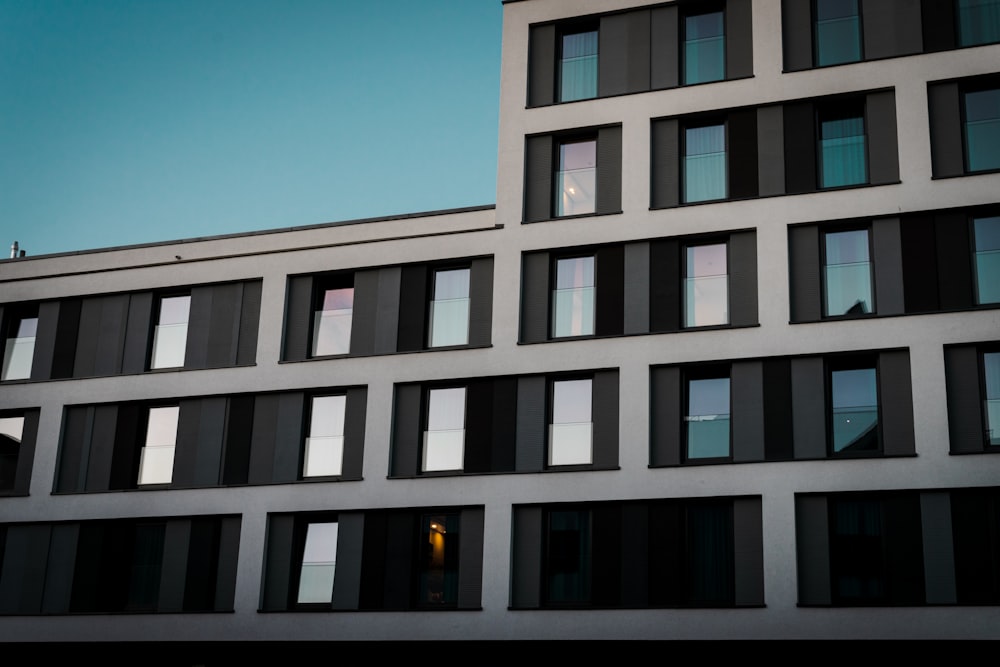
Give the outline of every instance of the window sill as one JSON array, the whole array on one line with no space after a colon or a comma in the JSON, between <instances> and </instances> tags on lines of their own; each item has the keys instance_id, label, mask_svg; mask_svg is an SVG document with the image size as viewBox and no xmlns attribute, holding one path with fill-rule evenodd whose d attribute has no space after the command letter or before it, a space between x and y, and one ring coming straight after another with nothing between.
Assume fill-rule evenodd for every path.
<instances>
[{"instance_id":1,"label":"window sill","mask_svg":"<svg viewBox=\"0 0 1000 667\"><path fill-rule=\"evenodd\" d=\"M525 105L524 110L530 110L562 106L572 104L590 102L597 100L604 100L643 94L654 93L699 87L704 86L744 80L753 79L755 75L751 75L745 76L741 76L688 84L679 84L675 86L650 88L643 90L633 91L601 96L599 95L583 99L553 102L548 104L529 105Z\"/></svg>"},{"instance_id":2,"label":"window sill","mask_svg":"<svg viewBox=\"0 0 1000 667\"><path fill-rule=\"evenodd\" d=\"M330 361L335 361L345 359L352 359L425 353L432 352L453 351L487 349L493 347L492 343L488 344L457 346L430 348L415 350L388 352L376 352L360 354L336 355L320 357L313 357L302 359L287 360L287 359L278 360L278 365Z\"/></svg>"},{"instance_id":3,"label":"window sill","mask_svg":"<svg viewBox=\"0 0 1000 667\"><path fill-rule=\"evenodd\" d=\"M669 335L699 332L724 331L757 328L761 327L759 323L754 324L728 325L723 325L689 328L683 328L675 330L650 331L646 332L596 335L554 338L538 341L518 341L516 345L556 344L577 341L600 340L618 338L626 338L657 335Z\"/></svg>"},{"instance_id":4,"label":"window sill","mask_svg":"<svg viewBox=\"0 0 1000 667\"><path fill-rule=\"evenodd\" d=\"M616 211L600 213L590 213L566 216L551 217L537 220L526 220L522 219L521 224L527 225L550 222L604 217L623 214L623 210L616 210Z\"/></svg>"}]
</instances>

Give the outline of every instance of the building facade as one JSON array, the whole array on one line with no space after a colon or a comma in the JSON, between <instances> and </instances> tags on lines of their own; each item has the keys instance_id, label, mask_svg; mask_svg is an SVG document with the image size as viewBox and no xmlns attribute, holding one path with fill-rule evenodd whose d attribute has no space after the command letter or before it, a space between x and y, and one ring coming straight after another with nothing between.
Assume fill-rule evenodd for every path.
<instances>
[{"instance_id":1,"label":"building facade","mask_svg":"<svg viewBox=\"0 0 1000 667\"><path fill-rule=\"evenodd\" d=\"M1 261L0 641L42 643L218 643L746 639L998 639L1000 623L1000 2L948 0L642 2L637 0L507 0L504 11L496 206Z\"/></svg>"}]
</instances>

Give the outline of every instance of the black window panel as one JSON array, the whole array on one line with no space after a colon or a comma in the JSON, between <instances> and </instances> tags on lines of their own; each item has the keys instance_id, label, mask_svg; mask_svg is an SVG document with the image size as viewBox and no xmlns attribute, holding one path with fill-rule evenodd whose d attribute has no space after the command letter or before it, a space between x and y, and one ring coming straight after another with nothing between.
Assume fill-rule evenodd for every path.
<instances>
[{"instance_id":1,"label":"black window panel","mask_svg":"<svg viewBox=\"0 0 1000 667\"><path fill-rule=\"evenodd\" d=\"M620 606L622 597L621 580L623 571L622 552L623 547L622 532L622 513L620 504L595 506L592 512L592 562L591 603L597 607L611 607Z\"/></svg>"},{"instance_id":2,"label":"black window panel","mask_svg":"<svg viewBox=\"0 0 1000 667\"><path fill-rule=\"evenodd\" d=\"M789 103L783 108L784 122L785 180L785 190L788 195L815 191L817 187L815 113L812 102Z\"/></svg>"},{"instance_id":3,"label":"black window panel","mask_svg":"<svg viewBox=\"0 0 1000 667\"><path fill-rule=\"evenodd\" d=\"M253 410L255 401L253 396L233 396L228 401L223 459L222 483L226 485L246 484L249 478L250 456L253 427Z\"/></svg>"},{"instance_id":4,"label":"black window panel","mask_svg":"<svg viewBox=\"0 0 1000 667\"><path fill-rule=\"evenodd\" d=\"M344 450L341 479L362 479L367 401L367 387L356 387L348 390L346 395L345 414Z\"/></svg>"},{"instance_id":5,"label":"black window panel","mask_svg":"<svg viewBox=\"0 0 1000 667\"><path fill-rule=\"evenodd\" d=\"M876 500L860 498L830 498L828 503L830 535L831 586L833 604L845 605L881 604L887 600L886 567L883 545L884 533L881 503Z\"/></svg>"},{"instance_id":6,"label":"black window panel","mask_svg":"<svg viewBox=\"0 0 1000 667\"><path fill-rule=\"evenodd\" d=\"M493 427L490 470L494 472L513 472L516 466L517 400L517 379L512 377L497 378L493 383Z\"/></svg>"},{"instance_id":7,"label":"black window panel","mask_svg":"<svg viewBox=\"0 0 1000 667\"><path fill-rule=\"evenodd\" d=\"M794 458L792 413L788 407L792 405L791 364L790 359L768 359L763 362L763 384L764 392L763 399L765 442L765 459L771 461L790 460Z\"/></svg>"},{"instance_id":8,"label":"black window panel","mask_svg":"<svg viewBox=\"0 0 1000 667\"><path fill-rule=\"evenodd\" d=\"M901 244L903 267L904 305L906 313L915 313L935 311L941 307L938 290L938 269L934 219L930 216L922 215L907 218L901 226Z\"/></svg>"},{"instance_id":9,"label":"black window panel","mask_svg":"<svg viewBox=\"0 0 1000 667\"><path fill-rule=\"evenodd\" d=\"M682 280L680 256L680 243L676 240L668 239L651 242L650 281L650 328L652 332L665 332L678 331L680 327L681 299L681 286Z\"/></svg>"},{"instance_id":10,"label":"black window panel","mask_svg":"<svg viewBox=\"0 0 1000 667\"><path fill-rule=\"evenodd\" d=\"M85 459L86 477L85 490L89 492L96 491L104 491L109 489L111 466L113 461L115 441L117 430L117 406L112 404L96 405L94 411L93 429Z\"/></svg>"},{"instance_id":11,"label":"black window panel","mask_svg":"<svg viewBox=\"0 0 1000 667\"><path fill-rule=\"evenodd\" d=\"M555 153L554 138L549 135L529 137L526 141L525 150L524 222L528 223L549 220L552 216L553 168L553 157Z\"/></svg>"},{"instance_id":12,"label":"black window panel","mask_svg":"<svg viewBox=\"0 0 1000 667\"><path fill-rule=\"evenodd\" d=\"M548 511L544 519L546 523L544 540L543 573L543 604L551 607L588 605L591 599L592 539L591 511L584 509L553 510Z\"/></svg>"},{"instance_id":13,"label":"black window panel","mask_svg":"<svg viewBox=\"0 0 1000 667\"><path fill-rule=\"evenodd\" d=\"M493 470L492 463L494 445L501 444L493 441L495 419L493 414L494 406L494 382L487 380L470 382L466 387L466 393L464 471L469 473L480 472L489 472Z\"/></svg>"},{"instance_id":14,"label":"black window panel","mask_svg":"<svg viewBox=\"0 0 1000 667\"><path fill-rule=\"evenodd\" d=\"M236 357L234 363L238 365L250 365L256 363L256 355L259 319L262 294L262 280L246 281L242 284L243 292L239 310L239 332L236 344Z\"/></svg>"},{"instance_id":15,"label":"black window panel","mask_svg":"<svg viewBox=\"0 0 1000 667\"><path fill-rule=\"evenodd\" d=\"M469 345L490 345L492 337L493 274L494 268L494 261L492 257L474 259L471 264L469 295L470 299L469 324Z\"/></svg>"},{"instance_id":16,"label":"black window panel","mask_svg":"<svg viewBox=\"0 0 1000 667\"><path fill-rule=\"evenodd\" d=\"M953 533L957 599L958 604L994 604L1000 601L1000 492L995 488L955 490L951 494L951 512Z\"/></svg>"},{"instance_id":17,"label":"black window panel","mask_svg":"<svg viewBox=\"0 0 1000 667\"><path fill-rule=\"evenodd\" d=\"M117 413L117 423L108 489L125 489L136 488L137 483L141 449L144 443L144 436L146 425L147 408L138 404L120 404Z\"/></svg>"},{"instance_id":18,"label":"black window panel","mask_svg":"<svg viewBox=\"0 0 1000 667\"><path fill-rule=\"evenodd\" d=\"M398 351L415 351L425 348L426 318L430 300L429 275L427 265L408 265L403 267L400 285L399 313L397 347Z\"/></svg>"},{"instance_id":19,"label":"black window panel","mask_svg":"<svg viewBox=\"0 0 1000 667\"><path fill-rule=\"evenodd\" d=\"M624 254L622 245L602 248L595 255L595 335L621 335L623 331L624 313Z\"/></svg>"},{"instance_id":20,"label":"black window panel","mask_svg":"<svg viewBox=\"0 0 1000 667\"><path fill-rule=\"evenodd\" d=\"M134 527L125 521L82 523L78 541L78 547L70 612L112 612L125 610L128 602L130 580L127 575L131 570L131 556L134 551Z\"/></svg>"},{"instance_id":21,"label":"black window panel","mask_svg":"<svg viewBox=\"0 0 1000 667\"><path fill-rule=\"evenodd\" d=\"M84 298L81 304L80 323L74 362L74 377L104 376L120 373L129 296L124 294L105 296Z\"/></svg>"},{"instance_id":22,"label":"black window panel","mask_svg":"<svg viewBox=\"0 0 1000 667\"><path fill-rule=\"evenodd\" d=\"M889 596L892 603L898 605L918 605L926 602L920 504L919 494L910 493L897 495L893 494L884 501L883 506L885 510L886 560Z\"/></svg>"},{"instance_id":23,"label":"black window panel","mask_svg":"<svg viewBox=\"0 0 1000 667\"><path fill-rule=\"evenodd\" d=\"M283 341L282 359L288 361L304 360L309 357L311 332L313 327L313 284L316 279L312 276L293 276L288 279L286 302L286 316Z\"/></svg>"},{"instance_id":24,"label":"black window panel","mask_svg":"<svg viewBox=\"0 0 1000 667\"><path fill-rule=\"evenodd\" d=\"M654 209L677 206L680 202L680 122L676 119L654 120L651 125L651 200L650 207Z\"/></svg>"},{"instance_id":25,"label":"black window panel","mask_svg":"<svg viewBox=\"0 0 1000 667\"><path fill-rule=\"evenodd\" d=\"M734 598L733 541L732 501L719 502L692 502L687 505L685 514L687 557L685 565L685 589L684 604L692 606L728 606L733 604Z\"/></svg>"},{"instance_id":26,"label":"black window panel","mask_svg":"<svg viewBox=\"0 0 1000 667\"><path fill-rule=\"evenodd\" d=\"M656 502L649 505L649 534L650 555L649 580L650 586L649 601L652 606L671 607L681 605L682 595L684 554L683 549L683 541L676 538L682 534L683 518L680 504L675 502Z\"/></svg>"},{"instance_id":27,"label":"black window panel","mask_svg":"<svg viewBox=\"0 0 1000 667\"><path fill-rule=\"evenodd\" d=\"M404 384L395 386L392 447L390 476L407 476L416 475L420 469L420 456L422 436L423 413L423 390L419 384Z\"/></svg>"},{"instance_id":28,"label":"black window panel","mask_svg":"<svg viewBox=\"0 0 1000 667\"><path fill-rule=\"evenodd\" d=\"M752 108L733 111L729 114L727 124L727 165L729 181L729 199L749 198L758 196L757 109Z\"/></svg>"},{"instance_id":29,"label":"black window panel","mask_svg":"<svg viewBox=\"0 0 1000 667\"><path fill-rule=\"evenodd\" d=\"M556 56L557 50L557 32L554 24L531 26L529 36L529 76L528 107L548 105L554 103L555 91Z\"/></svg>"},{"instance_id":30,"label":"black window panel","mask_svg":"<svg viewBox=\"0 0 1000 667\"><path fill-rule=\"evenodd\" d=\"M921 16L923 48L924 52L934 52L953 49L957 46L956 33L956 0L921 0Z\"/></svg>"},{"instance_id":31,"label":"black window panel","mask_svg":"<svg viewBox=\"0 0 1000 667\"><path fill-rule=\"evenodd\" d=\"M163 558L164 538L164 524L160 522L152 523L141 522L136 525L135 532L134 548L129 576L129 587L127 607L128 611L156 611L160 589L160 576Z\"/></svg>"},{"instance_id":32,"label":"black window panel","mask_svg":"<svg viewBox=\"0 0 1000 667\"><path fill-rule=\"evenodd\" d=\"M416 578L417 560L418 519L412 512L388 512L386 516L386 526L385 541L382 547L385 554L385 568L382 574L384 583L381 609L390 610L404 610L412 607L414 595L413 587Z\"/></svg>"},{"instance_id":33,"label":"black window panel","mask_svg":"<svg viewBox=\"0 0 1000 667\"><path fill-rule=\"evenodd\" d=\"M387 562L387 557L385 546L388 532L387 517L384 513L376 512L369 512L365 515L363 539L362 573L359 597L359 609L382 609L385 585L384 578Z\"/></svg>"},{"instance_id":34,"label":"black window panel","mask_svg":"<svg viewBox=\"0 0 1000 667\"><path fill-rule=\"evenodd\" d=\"M58 321L55 332L55 340L53 346L51 372L49 376L53 379L62 379L72 377L75 360L76 346L76 341L80 320L81 300L73 298L60 301L58 307ZM40 317L39 325L41 329L44 318Z\"/></svg>"},{"instance_id":35,"label":"black window panel","mask_svg":"<svg viewBox=\"0 0 1000 667\"><path fill-rule=\"evenodd\" d=\"M214 609L216 587L218 582L220 531L219 521L214 518L196 518L191 520L183 606L184 611L210 611Z\"/></svg>"},{"instance_id":36,"label":"black window panel","mask_svg":"<svg viewBox=\"0 0 1000 667\"><path fill-rule=\"evenodd\" d=\"M946 268L938 272L941 308L945 310L972 308L974 298L972 258L973 249L969 230L970 224L967 216L963 213L945 213L935 216L936 245L937 253L937 266Z\"/></svg>"},{"instance_id":37,"label":"black window panel","mask_svg":"<svg viewBox=\"0 0 1000 667\"><path fill-rule=\"evenodd\" d=\"M597 151L596 183L595 214L607 214L620 213L622 209L621 201L622 191L622 130L621 126L601 128L598 132Z\"/></svg>"},{"instance_id":38,"label":"black window panel","mask_svg":"<svg viewBox=\"0 0 1000 667\"><path fill-rule=\"evenodd\" d=\"M144 372L147 367L147 352L150 348L152 340L152 309L154 300L152 292L139 292L130 295L127 319L122 364L122 374L135 374Z\"/></svg>"}]
</instances>

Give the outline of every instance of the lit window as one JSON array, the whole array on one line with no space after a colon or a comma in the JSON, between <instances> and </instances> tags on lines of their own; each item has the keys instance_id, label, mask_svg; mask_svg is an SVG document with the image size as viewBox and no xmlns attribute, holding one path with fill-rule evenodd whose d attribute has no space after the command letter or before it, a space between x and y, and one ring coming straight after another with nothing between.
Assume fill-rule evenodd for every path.
<instances>
[{"instance_id":1,"label":"lit window","mask_svg":"<svg viewBox=\"0 0 1000 667\"><path fill-rule=\"evenodd\" d=\"M574 380L556 381L552 383L552 420L550 429L548 465L552 466L592 464L592 379Z\"/></svg>"},{"instance_id":2,"label":"lit window","mask_svg":"<svg viewBox=\"0 0 1000 667\"><path fill-rule=\"evenodd\" d=\"M349 354L352 323L354 292L353 286L332 286L320 291L320 302L314 314L314 322L312 346L312 356Z\"/></svg>"},{"instance_id":3,"label":"lit window","mask_svg":"<svg viewBox=\"0 0 1000 667\"><path fill-rule=\"evenodd\" d=\"M464 345L468 344L470 297L469 299L470 271L467 267L461 269L441 270L434 273L433 295L430 307L429 347Z\"/></svg>"},{"instance_id":4,"label":"lit window","mask_svg":"<svg viewBox=\"0 0 1000 667\"><path fill-rule=\"evenodd\" d=\"M14 488L18 462L23 434L24 422L24 416L10 416L8 417L0 417L0 491L7 491Z\"/></svg>"},{"instance_id":5,"label":"lit window","mask_svg":"<svg viewBox=\"0 0 1000 667\"><path fill-rule=\"evenodd\" d=\"M592 335L594 331L595 314L594 304L595 300L594 287L594 256L560 259L556 263L556 283L552 303L552 338L560 337Z\"/></svg>"},{"instance_id":6,"label":"lit window","mask_svg":"<svg viewBox=\"0 0 1000 667\"><path fill-rule=\"evenodd\" d=\"M338 531L338 522L307 523L306 536L299 578L299 583L296 600L299 604L322 603L331 604L335 577Z\"/></svg>"},{"instance_id":7,"label":"lit window","mask_svg":"<svg viewBox=\"0 0 1000 667\"><path fill-rule=\"evenodd\" d=\"M985 379L985 391L986 439L987 446L1000 446L1000 352L990 352L983 355L983 364Z\"/></svg>"},{"instance_id":8,"label":"lit window","mask_svg":"<svg viewBox=\"0 0 1000 667\"><path fill-rule=\"evenodd\" d=\"M855 62L861 59L860 21L857 0L815 0L815 33L816 65L819 66Z\"/></svg>"},{"instance_id":9,"label":"lit window","mask_svg":"<svg viewBox=\"0 0 1000 667\"><path fill-rule=\"evenodd\" d=\"M684 186L684 202L694 202L722 199L727 196L726 140L725 124L686 128L684 134L683 180Z\"/></svg>"},{"instance_id":10,"label":"lit window","mask_svg":"<svg viewBox=\"0 0 1000 667\"><path fill-rule=\"evenodd\" d=\"M559 68L559 101L563 102L594 98L597 94L598 66L598 31L591 31L563 34L561 42L561 54Z\"/></svg>"},{"instance_id":11,"label":"lit window","mask_svg":"<svg viewBox=\"0 0 1000 667\"><path fill-rule=\"evenodd\" d=\"M596 179L597 145L596 139L567 141L559 144L558 157L558 170L556 174L555 207L557 217L590 214L596 211Z\"/></svg>"},{"instance_id":12,"label":"lit window","mask_svg":"<svg viewBox=\"0 0 1000 667\"><path fill-rule=\"evenodd\" d=\"M465 413L466 390L463 386L454 388L431 389L428 394L427 429L424 434L422 470L426 472L448 470L462 470L464 461Z\"/></svg>"},{"instance_id":13,"label":"lit window","mask_svg":"<svg viewBox=\"0 0 1000 667\"><path fill-rule=\"evenodd\" d=\"M832 453L868 451L877 451L879 446L878 429L878 405L876 371L874 367L835 369L830 373L831 399Z\"/></svg>"},{"instance_id":14,"label":"lit window","mask_svg":"<svg viewBox=\"0 0 1000 667\"><path fill-rule=\"evenodd\" d=\"M728 377L695 378L688 381L688 400L686 418L686 459L695 459L729 457L730 453L730 381Z\"/></svg>"},{"instance_id":15,"label":"lit window","mask_svg":"<svg viewBox=\"0 0 1000 667\"><path fill-rule=\"evenodd\" d=\"M868 183L866 156L864 111L861 104L851 104L822 112L820 118L820 187L827 188Z\"/></svg>"},{"instance_id":16,"label":"lit window","mask_svg":"<svg viewBox=\"0 0 1000 667\"><path fill-rule=\"evenodd\" d=\"M342 395L314 396L311 401L311 412L309 434L306 438L303 465L303 477L330 476L340 475L342 471L346 401L346 396Z\"/></svg>"},{"instance_id":17,"label":"lit window","mask_svg":"<svg viewBox=\"0 0 1000 667\"><path fill-rule=\"evenodd\" d=\"M4 347L2 373L0 380L4 381L30 378L38 321L37 315L13 317L9 325L9 331Z\"/></svg>"},{"instance_id":18,"label":"lit window","mask_svg":"<svg viewBox=\"0 0 1000 667\"><path fill-rule=\"evenodd\" d=\"M149 408L145 443L141 451L138 481L138 485L161 484L169 484L172 480L173 465L179 412L179 406L166 406Z\"/></svg>"},{"instance_id":19,"label":"lit window","mask_svg":"<svg viewBox=\"0 0 1000 667\"><path fill-rule=\"evenodd\" d=\"M959 46L971 46L994 43L1000 41L1000 0L958 0Z\"/></svg>"},{"instance_id":20,"label":"lit window","mask_svg":"<svg viewBox=\"0 0 1000 667\"><path fill-rule=\"evenodd\" d=\"M872 293L872 270L870 261L868 231L863 230L847 231L824 234L825 268L824 284L825 290L825 316L832 316L865 314L874 312Z\"/></svg>"},{"instance_id":21,"label":"lit window","mask_svg":"<svg viewBox=\"0 0 1000 667\"><path fill-rule=\"evenodd\" d=\"M684 295L685 313L685 327L692 327L729 324L728 301L727 246L723 243L718 244L691 246L687 247L686 256L686 271Z\"/></svg>"},{"instance_id":22,"label":"lit window","mask_svg":"<svg viewBox=\"0 0 1000 667\"><path fill-rule=\"evenodd\" d=\"M158 319L154 332L151 369L182 367L184 365L190 305L191 298L189 294L184 296L164 297L160 299Z\"/></svg>"},{"instance_id":23,"label":"lit window","mask_svg":"<svg viewBox=\"0 0 1000 667\"><path fill-rule=\"evenodd\" d=\"M964 96L964 108L965 118L964 129L966 149L967 170L971 172L1000 169L1000 88L966 92Z\"/></svg>"},{"instance_id":24,"label":"lit window","mask_svg":"<svg viewBox=\"0 0 1000 667\"><path fill-rule=\"evenodd\" d=\"M977 300L978 304L1000 303L1000 216L994 217L974 219L975 252L975 267L977 283Z\"/></svg>"},{"instance_id":25,"label":"lit window","mask_svg":"<svg viewBox=\"0 0 1000 667\"><path fill-rule=\"evenodd\" d=\"M720 11L684 17L683 71L684 75L684 84L690 84L717 81L725 78L724 14Z\"/></svg>"},{"instance_id":26,"label":"lit window","mask_svg":"<svg viewBox=\"0 0 1000 667\"><path fill-rule=\"evenodd\" d=\"M421 516L420 546L421 556L418 573L418 594L417 605L423 607L439 607L456 606L458 599L458 593L460 518L459 514L427 514Z\"/></svg>"}]
</instances>

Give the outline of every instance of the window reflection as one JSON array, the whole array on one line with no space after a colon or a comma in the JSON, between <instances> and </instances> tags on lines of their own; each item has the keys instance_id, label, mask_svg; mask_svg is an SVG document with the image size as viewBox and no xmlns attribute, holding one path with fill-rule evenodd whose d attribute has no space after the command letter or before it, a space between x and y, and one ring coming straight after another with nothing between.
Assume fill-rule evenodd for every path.
<instances>
[{"instance_id":1,"label":"window reflection","mask_svg":"<svg viewBox=\"0 0 1000 667\"><path fill-rule=\"evenodd\" d=\"M182 367L184 365L186 346L191 296L189 295L170 297L164 297L160 299L158 319L154 331L153 348L151 362L151 369Z\"/></svg>"},{"instance_id":2,"label":"window reflection","mask_svg":"<svg viewBox=\"0 0 1000 667\"><path fill-rule=\"evenodd\" d=\"M831 373L831 387L833 451L837 453L849 451L876 451L878 447L878 407L876 373L875 368L860 368L847 370L836 370Z\"/></svg>"},{"instance_id":3,"label":"window reflection","mask_svg":"<svg viewBox=\"0 0 1000 667\"><path fill-rule=\"evenodd\" d=\"M556 381L552 383L552 422L550 428L549 451L549 466L591 464L592 457L592 379L587 379Z\"/></svg>"},{"instance_id":4,"label":"window reflection","mask_svg":"<svg viewBox=\"0 0 1000 667\"><path fill-rule=\"evenodd\" d=\"M684 84L690 84L722 80L725 75L724 26L724 16L722 11L685 17L685 34L683 55L684 63Z\"/></svg>"},{"instance_id":5,"label":"window reflection","mask_svg":"<svg viewBox=\"0 0 1000 667\"><path fill-rule=\"evenodd\" d=\"M460 516L456 514L429 514L421 516L421 534L418 595L417 605L424 607L456 606L458 599L459 546L460 534Z\"/></svg>"},{"instance_id":6,"label":"window reflection","mask_svg":"<svg viewBox=\"0 0 1000 667\"><path fill-rule=\"evenodd\" d=\"M334 476L342 474L346 396L342 395L314 396L311 403L309 435L306 439L303 463L303 477L326 476Z\"/></svg>"},{"instance_id":7,"label":"window reflection","mask_svg":"<svg viewBox=\"0 0 1000 667\"><path fill-rule=\"evenodd\" d=\"M977 284L977 304L1000 303L1000 216L985 218L974 219L975 254L975 265Z\"/></svg>"},{"instance_id":8,"label":"window reflection","mask_svg":"<svg viewBox=\"0 0 1000 667\"><path fill-rule=\"evenodd\" d=\"M594 256L560 259L556 263L556 283L552 306L553 337L592 335L594 331Z\"/></svg>"},{"instance_id":9,"label":"window reflection","mask_svg":"<svg viewBox=\"0 0 1000 667\"><path fill-rule=\"evenodd\" d=\"M24 426L24 416L10 416L8 417L0 417L0 491L6 491L14 488L18 460L20 452Z\"/></svg>"},{"instance_id":10,"label":"window reflection","mask_svg":"<svg viewBox=\"0 0 1000 667\"><path fill-rule=\"evenodd\" d=\"M433 298L430 305L429 347L437 347L459 345L466 345L468 340L470 300L469 296L470 280L470 268L443 270L434 272Z\"/></svg>"},{"instance_id":11,"label":"window reflection","mask_svg":"<svg viewBox=\"0 0 1000 667\"><path fill-rule=\"evenodd\" d=\"M727 248L725 243L708 245L688 246L686 254L686 272L684 296L685 308L685 327L691 327L728 324L728 289Z\"/></svg>"},{"instance_id":12,"label":"window reflection","mask_svg":"<svg viewBox=\"0 0 1000 667\"><path fill-rule=\"evenodd\" d=\"M725 124L685 129L684 142L685 148L683 169L684 195L684 202L694 202L721 199L727 197L727 188Z\"/></svg>"},{"instance_id":13,"label":"window reflection","mask_svg":"<svg viewBox=\"0 0 1000 667\"><path fill-rule=\"evenodd\" d=\"M353 286L322 290L321 304L314 314L314 323L312 349L312 356L318 356L349 354L350 344L353 310L354 290Z\"/></svg>"},{"instance_id":14,"label":"window reflection","mask_svg":"<svg viewBox=\"0 0 1000 667\"><path fill-rule=\"evenodd\" d=\"M964 97L965 107L965 135L968 171L978 171L1000 169L1000 88L965 93Z\"/></svg>"},{"instance_id":15,"label":"window reflection","mask_svg":"<svg viewBox=\"0 0 1000 667\"><path fill-rule=\"evenodd\" d=\"M1000 352L992 352L983 354L985 382L986 441L988 445L1000 445Z\"/></svg>"},{"instance_id":16,"label":"window reflection","mask_svg":"<svg viewBox=\"0 0 1000 667\"><path fill-rule=\"evenodd\" d=\"M2 374L0 374L0 380L4 381L30 378L38 321L37 316L13 317L10 327L10 332L5 343L3 354Z\"/></svg>"},{"instance_id":17,"label":"window reflection","mask_svg":"<svg viewBox=\"0 0 1000 667\"><path fill-rule=\"evenodd\" d=\"M860 23L857 0L816 0L815 43L817 66L832 65L859 61L861 57Z\"/></svg>"},{"instance_id":18,"label":"window reflection","mask_svg":"<svg viewBox=\"0 0 1000 667\"><path fill-rule=\"evenodd\" d=\"M844 110L834 114L824 114L820 121L821 187L826 188L862 184L868 181L866 162L865 131L863 108L853 110Z\"/></svg>"},{"instance_id":19,"label":"window reflection","mask_svg":"<svg viewBox=\"0 0 1000 667\"><path fill-rule=\"evenodd\" d=\"M730 453L730 381L728 377L693 379L688 382L688 404L685 418L686 430L687 459L728 457Z\"/></svg>"},{"instance_id":20,"label":"window reflection","mask_svg":"<svg viewBox=\"0 0 1000 667\"><path fill-rule=\"evenodd\" d=\"M851 231L828 233L824 235L825 251L825 315L830 316L864 314L874 312L872 296L872 281L868 234L868 230L855 230Z\"/></svg>"},{"instance_id":21,"label":"window reflection","mask_svg":"<svg viewBox=\"0 0 1000 667\"><path fill-rule=\"evenodd\" d=\"M338 522L307 523L306 536L296 601L303 604L314 603L331 603L335 577L337 546L339 527Z\"/></svg>"},{"instance_id":22,"label":"window reflection","mask_svg":"<svg viewBox=\"0 0 1000 667\"><path fill-rule=\"evenodd\" d=\"M462 387L433 389L428 392L427 429L424 436L422 471L462 470L464 463L465 411L466 401L466 389Z\"/></svg>"},{"instance_id":23,"label":"window reflection","mask_svg":"<svg viewBox=\"0 0 1000 667\"><path fill-rule=\"evenodd\" d=\"M558 170L556 174L555 207L557 217L595 213L596 207L596 178L597 144L596 140L584 140L560 143Z\"/></svg>"},{"instance_id":24,"label":"window reflection","mask_svg":"<svg viewBox=\"0 0 1000 667\"><path fill-rule=\"evenodd\" d=\"M141 451L138 481L138 485L157 484L166 484L171 483L179 412L179 406L166 406L149 408L145 443Z\"/></svg>"},{"instance_id":25,"label":"window reflection","mask_svg":"<svg viewBox=\"0 0 1000 667\"><path fill-rule=\"evenodd\" d=\"M959 46L971 46L994 43L1000 41L1000 0L957 0L959 31Z\"/></svg>"},{"instance_id":26,"label":"window reflection","mask_svg":"<svg viewBox=\"0 0 1000 667\"><path fill-rule=\"evenodd\" d=\"M561 54L559 70L559 101L563 102L594 98L597 94L598 70L598 32L594 30L563 35L561 42Z\"/></svg>"}]
</instances>

